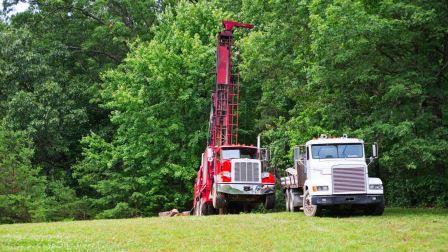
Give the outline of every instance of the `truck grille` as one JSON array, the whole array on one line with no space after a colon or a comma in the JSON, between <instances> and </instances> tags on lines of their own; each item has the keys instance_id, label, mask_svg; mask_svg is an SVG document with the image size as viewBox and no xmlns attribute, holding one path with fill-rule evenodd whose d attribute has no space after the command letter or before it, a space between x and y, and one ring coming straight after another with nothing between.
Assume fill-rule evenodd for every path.
<instances>
[{"instance_id":1,"label":"truck grille","mask_svg":"<svg viewBox=\"0 0 448 252\"><path fill-rule=\"evenodd\" d=\"M333 189L334 193L339 193L360 192L366 192L365 169L362 167L356 167L354 168L333 168Z\"/></svg>"},{"instance_id":2,"label":"truck grille","mask_svg":"<svg viewBox=\"0 0 448 252\"><path fill-rule=\"evenodd\" d=\"M259 182L260 178L260 168L258 163L252 162L235 162L234 177L234 181L237 182Z\"/></svg>"}]
</instances>

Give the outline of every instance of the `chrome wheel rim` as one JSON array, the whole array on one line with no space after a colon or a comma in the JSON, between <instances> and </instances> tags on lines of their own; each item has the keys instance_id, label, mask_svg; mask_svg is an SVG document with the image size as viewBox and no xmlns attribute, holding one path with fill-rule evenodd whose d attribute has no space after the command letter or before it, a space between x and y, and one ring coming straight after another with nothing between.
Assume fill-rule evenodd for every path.
<instances>
[{"instance_id":1,"label":"chrome wheel rim","mask_svg":"<svg viewBox=\"0 0 448 252\"><path fill-rule=\"evenodd\" d=\"M305 204L304 208L306 212L307 213L311 213L313 211L313 207L311 203L311 198L310 194L307 194L305 198Z\"/></svg>"}]
</instances>

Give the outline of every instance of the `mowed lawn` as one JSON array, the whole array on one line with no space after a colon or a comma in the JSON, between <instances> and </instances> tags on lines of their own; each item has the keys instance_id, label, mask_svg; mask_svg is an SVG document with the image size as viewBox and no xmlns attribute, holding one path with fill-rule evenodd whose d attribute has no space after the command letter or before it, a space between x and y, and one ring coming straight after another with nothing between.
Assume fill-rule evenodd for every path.
<instances>
[{"instance_id":1,"label":"mowed lawn","mask_svg":"<svg viewBox=\"0 0 448 252\"><path fill-rule=\"evenodd\" d=\"M384 216L362 216L340 217L333 216L309 218L304 216L302 212L291 213L246 214L219 216L158 218L160 217L111 220L102 220L25 224L0 225L0 251L46 251L50 250L75 251L146 251L151 250L174 251L276 251L309 250L346 251L367 250L374 251L395 250L413 250L448 251L448 210L420 209L386 209Z\"/></svg>"}]
</instances>

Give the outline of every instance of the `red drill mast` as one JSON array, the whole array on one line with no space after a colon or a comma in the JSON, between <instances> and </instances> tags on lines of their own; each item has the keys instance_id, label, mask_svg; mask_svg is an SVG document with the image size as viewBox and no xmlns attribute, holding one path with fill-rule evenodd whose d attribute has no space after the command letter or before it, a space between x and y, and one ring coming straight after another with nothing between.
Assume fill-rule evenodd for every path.
<instances>
[{"instance_id":1,"label":"red drill mast","mask_svg":"<svg viewBox=\"0 0 448 252\"><path fill-rule=\"evenodd\" d=\"M267 154L267 150L258 147L238 144L238 113L239 91L239 73L232 71L233 28L240 27L251 29L254 25L230 21L223 21L224 31L218 33L217 38L216 81L215 89L212 95L212 109L210 117L209 134L209 142L201 157L201 164L198 171L194 187L193 211L194 215L205 215L215 213L238 212L243 208L247 210L253 208L256 204L263 203L267 209L272 209L275 204L275 178L272 173L267 172Z\"/></svg>"},{"instance_id":2,"label":"red drill mast","mask_svg":"<svg viewBox=\"0 0 448 252\"><path fill-rule=\"evenodd\" d=\"M239 73L232 73L232 56L233 34L233 27L241 27L249 29L253 28L253 24L248 24L231 21L223 21L224 31L218 33L217 41L216 85L215 90L212 94L213 105L210 124L210 141L209 145L213 146L217 146L237 144L238 140L238 113L239 91Z\"/></svg>"}]
</instances>

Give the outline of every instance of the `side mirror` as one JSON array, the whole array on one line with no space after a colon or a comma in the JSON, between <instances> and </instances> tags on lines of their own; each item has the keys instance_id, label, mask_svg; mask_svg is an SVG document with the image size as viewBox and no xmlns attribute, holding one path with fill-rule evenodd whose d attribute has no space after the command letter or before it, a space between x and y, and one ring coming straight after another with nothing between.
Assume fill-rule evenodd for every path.
<instances>
[{"instance_id":1,"label":"side mirror","mask_svg":"<svg viewBox=\"0 0 448 252\"><path fill-rule=\"evenodd\" d=\"M268 162L270 157L269 153L270 155L269 149L265 148L261 148L259 149L260 153L260 159L261 161Z\"/></svg>"},{"instance_id":2,"label":"side mirror","mask_svg":"<svg viewBox=\"0 0 448 252\"><path fill-rule=\"evenodd\" d=\"M373 158L377 158L378 156L378 144L375 142L372 146L372 156Z\"/></svg>"}]
</instances>

